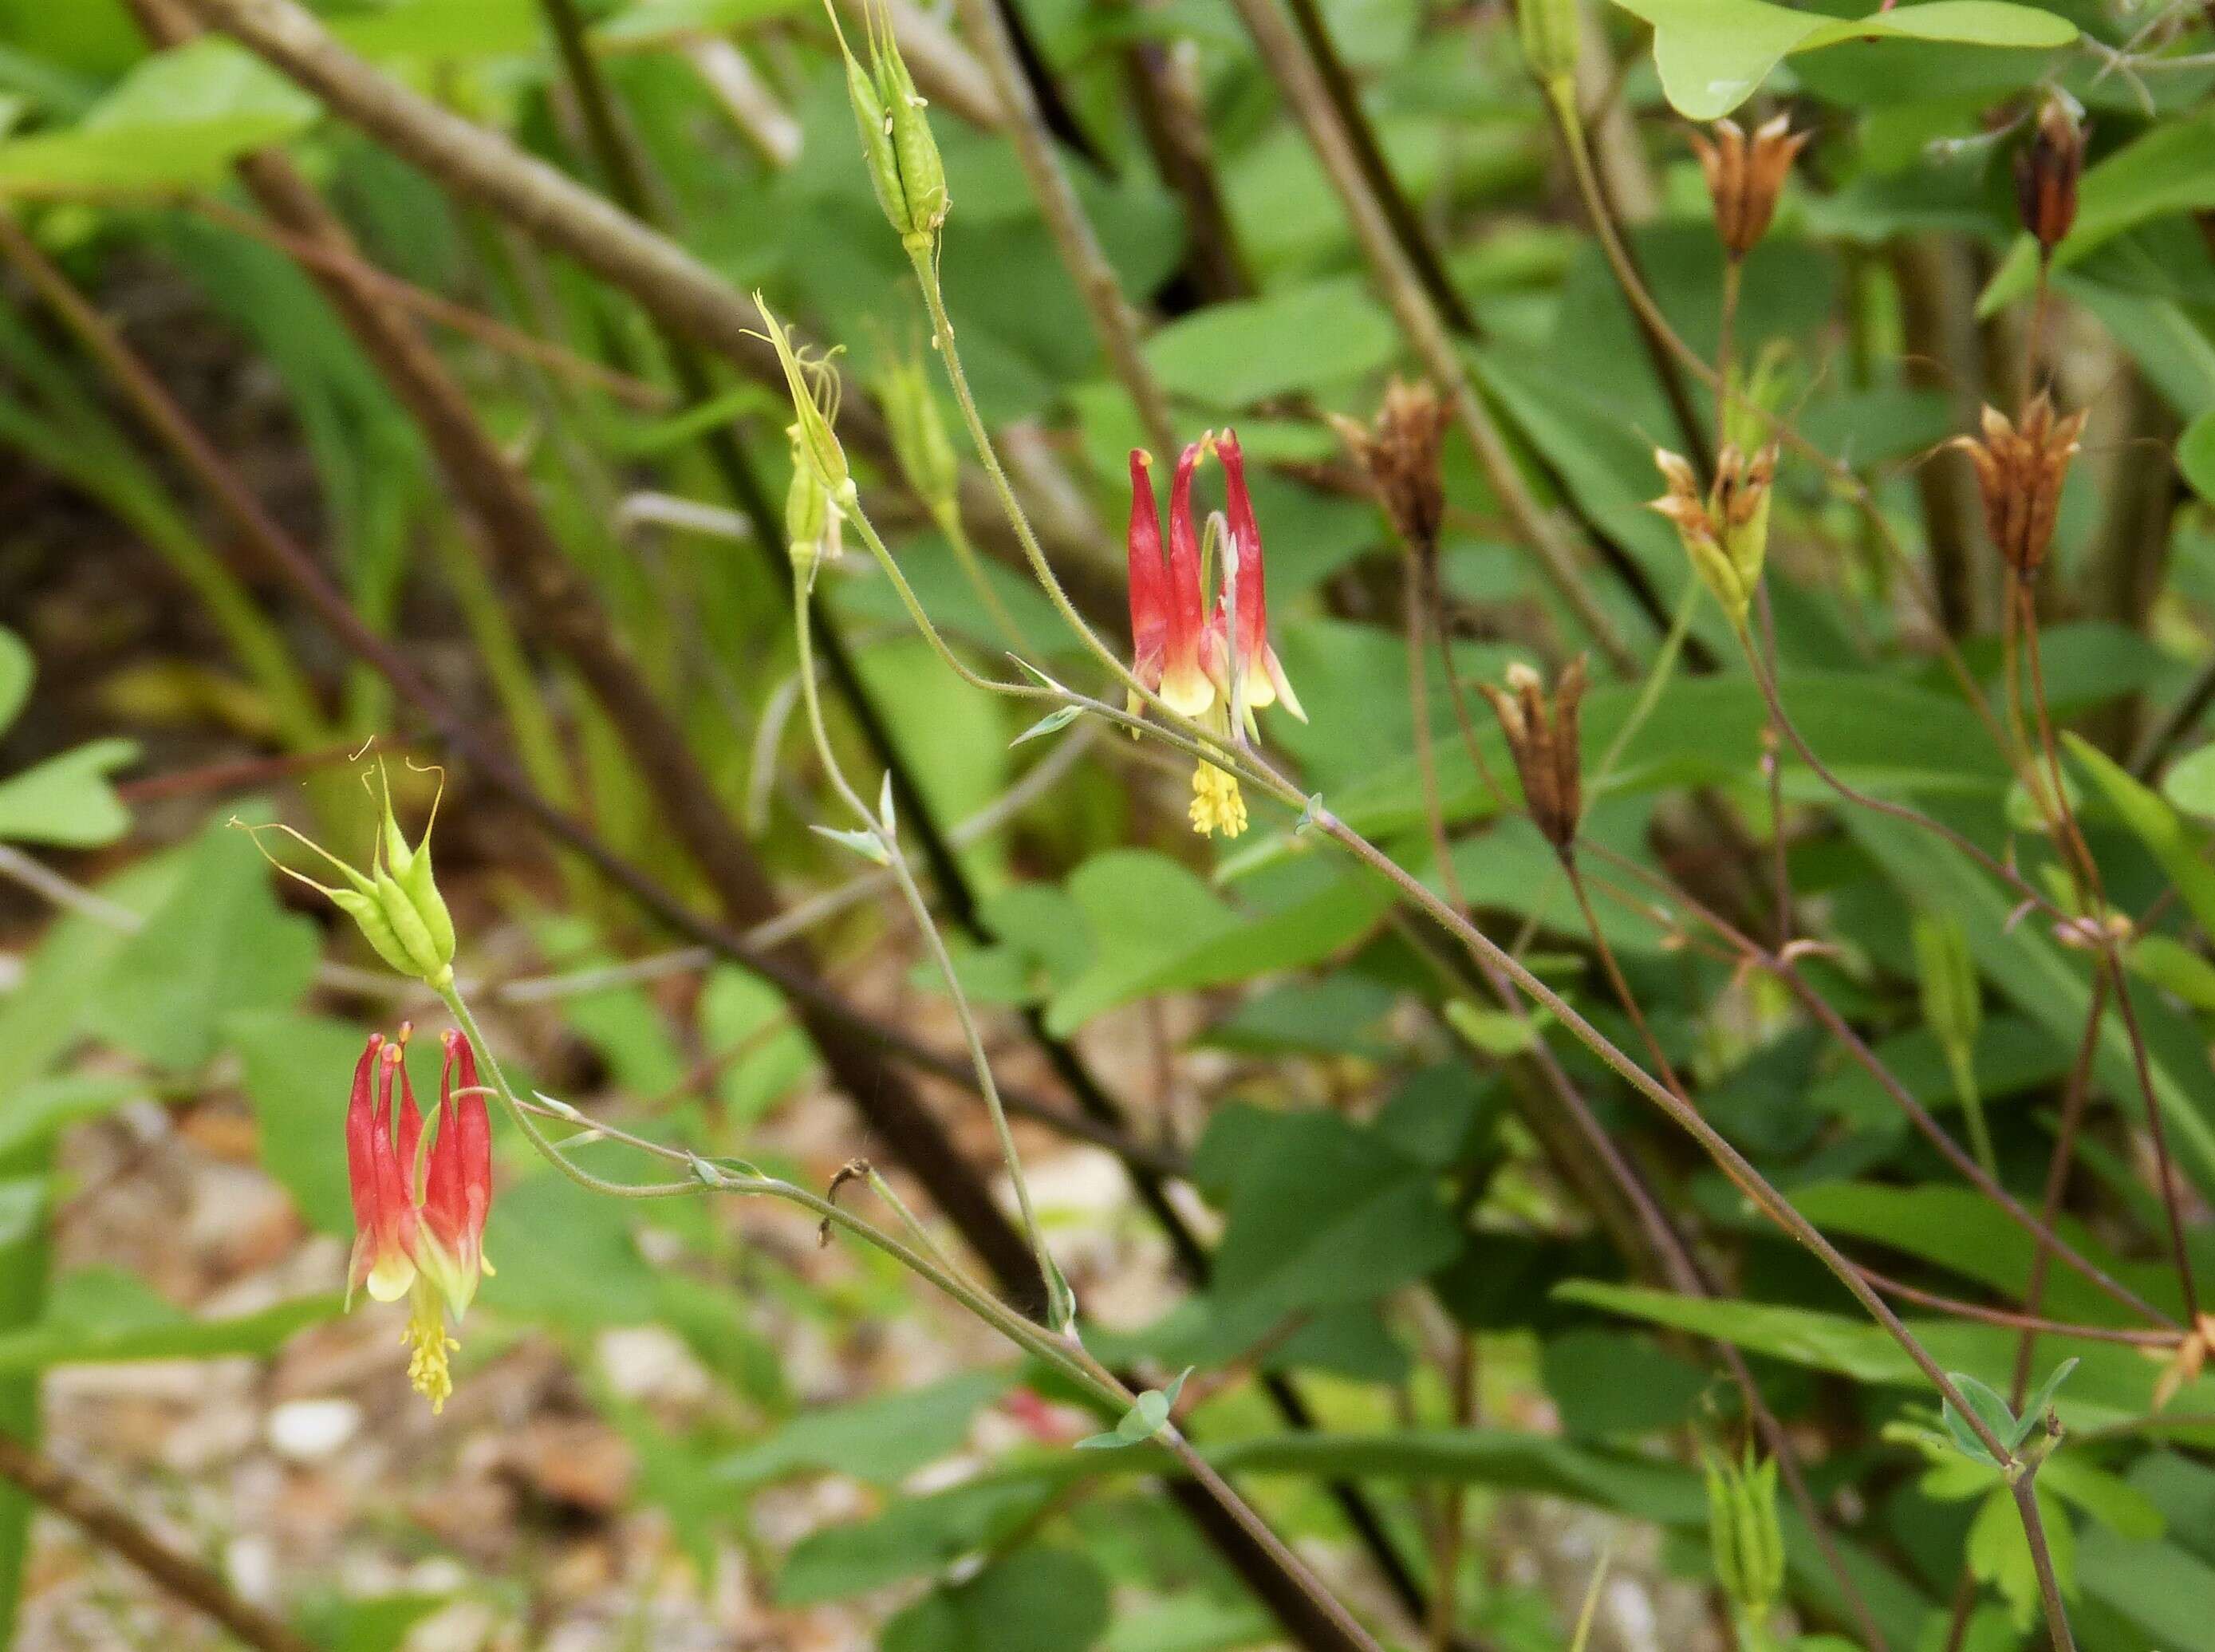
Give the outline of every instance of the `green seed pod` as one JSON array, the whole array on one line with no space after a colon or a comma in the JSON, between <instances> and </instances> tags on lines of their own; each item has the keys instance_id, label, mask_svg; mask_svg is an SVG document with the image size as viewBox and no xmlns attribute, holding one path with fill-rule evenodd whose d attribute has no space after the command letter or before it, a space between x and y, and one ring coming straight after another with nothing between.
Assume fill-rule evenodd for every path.
<instances>
[{"instance_id":1,"label":"green seed pod","mask_svg":"<svg viewBox=\"0 0 2215 1652\"><path fill-rule=\"evenodd\" d=\"M1773 1459L1757 1462L1750 1445L1741 1465L1710 1456L1703 1465L1710 1519L1711 1554L1717 1582L1733 1603L1748 1618L1758 1621L1765 1616L1782 1594L1784 1557L1776 1502L1776 1465Z\"/></svg>"},{"instance_id":2,"label":"green seed pod","mask_svg":"<svg viewBox=\"0 0 2215 1652\"><path fill-rule=\"evenodd\" d=\"M832 528L832 513L828 494L801 449L797 426L790 427L793 455L792 476L786 502L785 522L788 550L795 568L803 583L812 582L816 567L829 548Z\"/></svg>"},{"instance_id":3,"label":"green seed pod","mask_svg":"<svg viewBox=\"0 0 2215 1652\"><path fill-rule=\"evenodd\" d=\"M899 359L884 369L875 387L890 428L895 458L911 488L934 512L944 513L955 508L959 478L958 459L923 363L911 359Z\"/></svg>"},{"instance_id":4,"label":"green seed pod","mask_svg":"<svg viewBox=\"0 0 2215 1652\"><path fill-rule=\"evenodd\" d=\"M412 978L418 973L414 961L391 924L381 902L373 894L350 888L323 887L323 892L333 903L352 918L377 956L397 973Z\"/></svg>"},{"instance_id":5,"label":"green seed pod","mask_svg":"<svg viewBox=\"0 0 2215 1652\"><path fill-rule=\"evenodd\" d=\"M451 977L451 952L442 951L415 903L384 866L372 868L371 879L375 894L389 927L410 962L409 973L434 985Z\"/></svg>"},{"instance_id":6,"label":"green seed pod","mask_svg":"<svg viewBox=\"0 0 2215 1652\"><path fill-rule=\"evenodd\" d=\"M1913 921L1912 937L1918 966L1921 1003L1925 1022L1943 1048L1950 1052L1973 1052L1981 1023L1981 994L1966 932L1958 918L1947 915L1917 914Z\"/></svg>"},{"instance_id":7,"label":"green seed pod","mask_svg":"<svg viewBox=\"0 0 2215 1652\"><path fill-rule=\"evenodd\" d=\"M950 208L942 160L926 114L926 101L920 95L902 56L887 14L878 9L873 15L871 47L890 125L891 140L907 208L908 227L903 232L904 242L925 245L937 234Z\"/></svg>"},{"instance_id":8,"label":"green seed pod","mask_svg":"<svg viewBox=\"0 0 2215 1652\"><path fill-rule=\"evenodd\" d=\"M1517 21L1527 65L1534 77L1550 90L1555 85L1573 83L1580 52L1580 21L1577 0L1516 0Z\"/></svg>"}]
</instances>

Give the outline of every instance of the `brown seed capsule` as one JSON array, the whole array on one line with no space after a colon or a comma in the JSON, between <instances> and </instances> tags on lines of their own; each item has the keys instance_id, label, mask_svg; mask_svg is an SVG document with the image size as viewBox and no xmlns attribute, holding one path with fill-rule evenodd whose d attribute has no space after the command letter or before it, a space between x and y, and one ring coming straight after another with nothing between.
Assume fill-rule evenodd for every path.
<instances>
[{"instance_id":1,"label":"brown seed capsule","mask_svg":"<svg viewBox=\"0 0 2215 1652\"><path fill-rule=\"evenodd\" d=\"M1994 546L2016 571L2025 578L2035 573L2046 554L2055 526L2060 494L2071 458L2077 452L2086 412L2057 418L2049 396L2040 391L2013 424L1990 405L1982 413L1982 438L1957 437L1953 444L1968 454L1976 471L1988 533Z\"/></svg>"},{"instance_id":2,"label":"brown seed capsule","mask_svg":"<svg viewBox=\"0 0 2215 1652\"><path fill-rule=\"evenodd\" d=\"M2048 255L2069 232L2077 214L2078 181L2083 168L2083 142L2082 131L2071 104L2060 97L2049 98L2040 114L2031 140L2016 154L2015 166L2018 207L2023 224L2039 242L2043 254Z\"/></svg>"},{"instance_id":3,"label":"brown seed capsule","mask_svg":"<svg viewBox=\"0 0 2215 1652\"><path fill-rule=\"evenodd\" d=\"M1559 851L1566 851L1575 839L1581 815L1580 706L1586 682L1585 659L1580 655L1559 672L1549 703L1537 672L1519 662L1507 668L1506 689L1482 685L1499 720L1523 789L1526 806L1542 834Z\"/></svg>"},{"instance_id":4,"label":"brown seed capsule","mask_svg":"<svg viewBox=\"0 0 2215 1652\"><path fill-rule=\"evenodd\" d=\"M1727 119L1714 122L1712 140L1695 131L1689 138L1703 171L1713 205L1718 234L1732 260L1741 260L1763 236L1772 219L1785 177L1808 135L1789 131L1789 116L1780 115L1758 128L1750 138L1736 123Z\"/></svg>"},{"instance_id":5,"label":"brown seed capsule","mask_svg":"<svg viewBox=\"0 0 2215 1652\"><path fill-rule=\"evenodd\" d=\"M1429 565L1434 559L1445 505L1439 460L1441 441L1450 415L1434 390L1426 382L1408 383L1394 378L1371 427L1340 416L1332 422L1365 473L1372 491L1396 533Z\"/></svg>"}]
</instances>

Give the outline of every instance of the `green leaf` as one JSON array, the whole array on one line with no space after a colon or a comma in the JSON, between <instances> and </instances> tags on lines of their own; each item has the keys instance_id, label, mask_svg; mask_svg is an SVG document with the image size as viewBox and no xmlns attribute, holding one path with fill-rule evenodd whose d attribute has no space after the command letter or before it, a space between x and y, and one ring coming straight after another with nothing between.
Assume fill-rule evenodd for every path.
<instances>
[{"instance_id":1,"label":"green leaf","mask_svg":"<svg viewBox=\"0 0 2215 1652\"><path fill-rule=\"evenodd\" d=\"M2197 1010L2215 1013L2215 966L2185 944L2163 935L2148 935L2130 943L2126 956L2130 968Z\"/></svg>"},{"instance_id":2,"label":"green leaf","mask_svg":"<svg viewBox=\"0 0 2215 1652\"><path fill-rule=\"evenodd\" d=\"M1084 712L1084 707L1075 705L1063 707L1042 717L1019 734L1009 743L1013 746L1055 733L1074 722Z\"/></svg>"},{"instance_id":3,"label":"green leaf","mask_svg":"<svg viewBox=\"0 0 2215 1652\"><path fill-rule=\"evenodd\" d=\"M1975 1419L2009 1452L2019 1443L2022 1431L2004 1398L1982 1381L1959 1372L1948 1373ZM1973 1461L1997 1467L2000 1461L1949 1397L1942 1403L1942 1419L1958 1449Z\"/></svg>"},{"instance_id":4,"label":"green leaf","mask_svg":"<svg viewBox=\"0 0 2215 1652\"><path fill-rule=\"evenodd\" d=\"M1757 0L1617 0L1617 4L1654 26L1654 60L1671 106L1690 120L1708 121L1727 114L1750 96L1783 56L1856 40L1879 39L1954 42L1997 47L2049 49L2068 45L2077 37L2075 25L2049 11L1991 0L1940 0L1875 12L1857 19L1831 18Z\"/></svg>"},{"instance_id":5,"label":"green leaf","mask_svg":"<svg viewBox=\"0 0 2215 1652\"><path fill-rule=\"evenodd\" d=\"M1108 1580L1090 1558L1072 1551L1032 1545L991 1563L972 1579L929 1594L888 1622L879 1643L884 1652L1084 1652L1106 1632L1110 1617Z\"/></svg>"},{"instance_id":6,"label":"green leaf","mask_svg":"<svg viewBox=\"0 0 2215 1652\"><path fill-rule=\"evenodd\" d=\"M795 1091L818 1066L814 1047L792 1019L788 1005L776 990L754 976L733 968L718 968L709 975L698 1004L699 1033L704 1053L721 1065L716 1088L735 1127L750 1127Z\"/></svg>"},{"instance_id":7,"label":"green leaf","mask_svg":"<svg viewBox=\"0 0 2215 1652\"><path fill-rule=\"evenodd\" d=\"M451 60L522 55L537 50L544 40L544 15L536 0L469 0L463 5L446 0L402 0L363 15L336 19L329 26L333 34L365 57Z\"/></svg>"},{"instance_id":8,"label":"green leaf","mask_svg":"<svg viewBox=\"0 0 2215 1652\"><path fill-rule=\"evenodd\" d=\"M285 912L274 898L267 865L245 832L217 822L193 842L179 886L140 931L126 940L107 972L88 1018L99 1032L164 1070L184 1072L201 1066L214 1053L224 1019L236 1012L289 1007L304 992L312 978L318 948L316 925L304 917Z\"/></svg>"},{"instance_id":9,"label":"green leaf","mask_svg":"<svg viewBox=\"0 0 2215 1652\"><path fill-rule=\"evenodd\" d=\"M2065 731L2062 736L2072 757L2092 777L2110 806L2159 862L2204 932L2215 935L2215 869L2202 857L2205 835L2187 826L2167 801L2080 736Z\"/></svg>"},{"instance_id":10,"label":"green leaf","mask_svg":"<svg viewBox=\"0 0 2215 1652\"><path fill-rule=\"evenodd\" d=\"M2215 408L2211 408L2193 420L2178 439L2175 451L2177 468L2203 501L2215 504ZM2215 808L2197 808L2194 812L2206 813L2215 812Z\"/></svg>"},{"instance_id":11,"label":"green leaf","mask_svg":"<svg viewBox=\"0 0 2215 1652\"><path fill-rule=\"evenodd\" d=\"M2071 232L2052 250L2052 268L2063 270L2126 231L2157 217L2215 207L2215 170L2206 164L2211 144L2215 144L2215 111L2202 111L2190 117L2157 123L2143 135L2085 170L2079 182L2077 213ZM1979 298L1976 315L1982 319L2028 293L2036 279L2037 245L2027 233L2020 237Z\"/></svg>"},{"instance_id":12,"label":"green leaf","mask_svg":"<svg viewBox=\"0 0 2215 1652\"><path fill-rule=\"evenodd\" d=\"M2038 1424L2045 1416L2058 1393L2080 1362L2076 1357L2061 1362L2028 1400L2022 1413L2023 1433L2021 1438L2027 1438L2029 1429Z\"/></svg>"},{"instance_id":13,"label":"green leaf","mask_svg":"<svg viewBox=\"0 0 2215 1652\"><path fill-rule=\"evenodd\" d=\"M0 196L49 192L67 193L213 184L238 155L292 136L313 123L320 110L314 101L249 52L229 41L210 37L147 58L71 128L0 143Z\"/></svg>"},{"instance_id":14,"label":"green leaf","mask_svg":"<svg viewBox=\"0 0 2215 1652\"><path fill-rule=\"evenodd\" d=\"M2172 765L2163 781L2163 790L2171 802L2185 812L2201 816L2215 816L2215 742L2199 747Z\"/></svg>"},{"instance_id":15,"label":"green leaf","mask_svg":"<svg viewBox=\"0 0 2215 1652\"><path fill-rule=\"evenodd\" d=\"M966 1373L905 1391L844 1404L812 1407L713 1465L712 1471L719 1481L749 1487L807 1471L844 1473L880 1484L895 1484L926 1465L957 1451L967 1440L977 1411L1007 1389L1009 1378L998 1372Z\"/></svg>"},{"instance_id":16,"label":"green leaf","mask_svg":"<svg viewBox=\"0 0 2215 1652\"><path fill-rule=\"evenodd\" d=\"M15 632L0 626L0 732L11 725L21 710L34 680L35 666L28 648Z\"/></svg>"},{"instance_id":17,"label":"green leaf","mask_svg":"<svg viewBox=\"0 0 2215 1652\"><path fill-rule=\"evenodd\" d=\"M365 1036L359 1027L329 1018L279 1010L256 1010L232 1016L224 1027L228 1041L242 1059L242 1087L255 1119L261 1167L282 1186L306 1224L322 1232L350 1238L353 1221L344 1143L344 1122L352 1072L362 1052Z\"/></svg>"},{"instance_id":18,"label":"green leaf","mask_svg":"<svg viewBox=\"0 0 2215 1652\"><path fill-rule=\"evenodd\" d=\"M104 1272L98 1276L104 1301L92 1323L78 1306L58 1302L43 1320L22 1330L0 1334L0 1374L38 1372L55 1366L268 1355L301 1330L339 1315L344 1299L335 1292L295 1299L258 1311L229 1317L201 1319L185 1315L153 1297L131 1275Z\"/></svg>"},{"instance_id":19,"label":"green leaf","mask_svg":"<svg viewBox=\"0 0 2215 1652\"><path fill-rule=\"evenodd\" d=\"M884 866L889 863L886 851L874 832L858 829L838 829L815 823L809 828L814 832L844 847L875 864Z\"/></svg>"},{"instance_id":20,"label":"green leaf","mask_svg":"<svg viewBox=\"0 0 2215 1652\"><path fill-rule=\"evenodd\" d=\"M1390 317L1358 279L1340 278L1249 299L1206 305L1152 334L1144 352L1165 390L1211 408L1234 409L1294 391L1316 391L1363 377L1391 361L1401 347Z\"/></svg>"},{"instance_id":21,"label":"green leaf","mask_svg":"<svg viewBox=\"0 0 2215 1652\"><path fill-rule=\"evenodd\" d=\"M1243 914L1220 900L1193 873L1163 856L1139 850L1116 850L1090 859L1068 879L1067 892L1083 912L1095 946L1084 972L1057 993L1048 1010L1048 1029L1065 1035L1105 1010L1151 993L1207 986L1303 967L1327 958L1371 930L1391 903L1391 891L1381 881L1332 857L1318 857L1273 869L1269 880L1250 880L1240 889L1251 908Z\"/></svg>"},{"instance_id":22,"label":"green leaf","mask_svg":"<svg viewBox=\"0 0 2215 1652\"><path fill-rule=\"evenodd\" d=\"M2080 1553L2080 1575L2086 1593L2112 1608L2139 1630L2145 1644L2170 1652L2215 1652L2215 1621L2206 1606L2215 1597L2215 1567L2174 1542L2137 1541L2099 1523L2084 1532Z\"/></svg>"},{"instance_id":23,"label":"green leaf","mask_svg":"<svg viewBox=\"0 0 2215 1652\"><path fill-rule=\"evenodd\" d=\"M1225 1225L1209 1296L1218 1313L1235 1319L1249 1336L1259 1336L1288 1317L1372 1300L1447 1263L1461 1250L1462 1234L1427 1170L1400 1155L1376 1133L1327 1113L1266 1114L1239 1105L1218 1112L1195 1157L1194 1173L1206 1186L1229 1184Z\"/></svg>"},{"instance_id":24,"label":"green leaf","mask_svg":"<svg viewBox=\"0 0 2215 1652\"><path fill-rule=\"evenodd\" d=\"M2027 1632L2038 1624L2040 1608L2040 1588L2024 1530L2011 1493L2004 1485L1990 1493L1971 1525L1966 1561L1973 1575L1996 1588L2007 1601L2016 1629ZM2075 1595L2075 1532L2065 1514L2042 1489L2036 1495L2053 1568L2065 1595Z\"/></svg>"},{"instance_id":25,"label":"green leaf","mask_svg":"<svg viewBox=\"0 0 2215 1652\"><path fill-rule=\"evenodd\" d=\"M129 831L130 815L105 777L137 760L140 752L136 741L113 737L89 742L0 781L0 840L88 849L112 843Z\"/></svg>"},{"instance_id":26,"label":"green leaf","mask_svg":"<svg viewBox=\"0 0 2215 1652\"><path fill-rule=\"evenodd\" d=\"M138 1086L125 1079L101 1074L71 1074L32 1082L9 1093L0 1110L0 1161L47 1145L58 1132L82 1120L105 1115L141 1090Z\"/></svg>"}]
</instances>

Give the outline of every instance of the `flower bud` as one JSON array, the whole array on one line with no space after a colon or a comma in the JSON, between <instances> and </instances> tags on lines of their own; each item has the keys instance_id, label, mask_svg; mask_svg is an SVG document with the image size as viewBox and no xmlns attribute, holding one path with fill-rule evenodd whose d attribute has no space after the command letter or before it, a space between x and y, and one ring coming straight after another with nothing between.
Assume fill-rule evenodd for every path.
<instances>
[{"instance_id":1,"label":"flower bud","mask_svg":"<svg viewBox=\"0 0 2215 1652\"><path fill-rule=\"evenodd\" d=\"M865 67L848 46L834 8L825 0L844 64L847 85L873 187L889 222L911 251L924 249L935 238L950 207L942 161L925 113L926 101L920 95L903 58L887 13L873 0L864 0L868 61Z\"/></svg>"},{"instance_id":2,"label":"flower bud","mask_svg":"<svg viewBox=\"0 0 2215 1652\"><path fill-rule=\"evenodd\" d=\"M1579 57L1580 21L1577 0L1516 0L1516 15L1522 47L1531 75L1549 91L1573 83Z\"/></svg>"},{"instance_id":3,"label":"flower bud","mask_svg":"<svg viewBox=\"0 0 2215 1652\"><path fill-rule=\"evenodd\" d=\"M1714 122L1712 139L1694 131L1689 137L1706 179L1715 213L1717 231L1731 260L1741 260L1764 236L1772 219L1786 175L1808 135L1789 132L1789 116L1780 115L1757 129L1750 138L1736 123L1727 119Z\"/></svg>"},{"instance_id":4,"label":"flower bud","mask_svg":"<svg viewBox=\"0 0 2215 1652\"><path fill-rule=\"evenodd\" d=\"M2077 188L2083 162L2083 138L2076 108L2064 95L2051 95L2041 110L2030 141L2016 155L2015 171L2018 207L2022 224L2040 243L2042 256L2048 256L2071 229L2077 208Z\"/></svg>"},{"instance_id":5,"label":"flower bud","mask_svg":"<svg viewBox=\"0 0 2215 1652\"><path fill-rule=\"evenodd\" d=\"M1709 1456L1704 1468L1709 1511L1711 1550L1717 1582L1746 1618L1757 1621L1765 1617L1782 1595L1785 1561L1776 1500L1776 1465L1774 1459L1757 1462L1749 1445L1741 1465Z\"/></svg>"}]
</instances>

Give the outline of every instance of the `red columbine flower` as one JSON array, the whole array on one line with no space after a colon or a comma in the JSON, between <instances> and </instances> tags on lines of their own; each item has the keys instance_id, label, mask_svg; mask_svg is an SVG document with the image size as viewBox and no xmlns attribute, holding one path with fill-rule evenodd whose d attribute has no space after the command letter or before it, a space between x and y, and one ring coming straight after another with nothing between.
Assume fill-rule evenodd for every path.
<instances>
[{"instance_id":1,"label":"red columbine flower","mask_svg":"<svg viewBox=\"0 0 2215 1652\"><path fill-rule=\"evenodd\" d=\"M354 1072L346 1125L350 1188L358 1231L349 1267L348 1295L363 1285L377 1301L410 1300L411 1311L403 1338L410 1349L409 1380L439 1410L451 1391L448 1354L457 1344L446 1330L446 1312L458 1322L470 1303L480 1276L493 1270L482 1257L482 1237L491 1195L489 1120L469 1044L458 1033L448 1032L436 1132L425 1151L424 1123L404 1063L405 1026L396 1041L372 1033Z\"/></svg>"},{"instance_id":2,"label":"red columbine flower","mask_svg":"<svg viewBox=\"0 0 2215 1652\"><path fill-rule=\"evenodd\" d=\"M1201 577L1201 549L1190 494L1197 463L1218 445L1212 433L1183 449L1172 477L1167 558L1163 557L1160 524L1150 474L1150 457L1139 449L1131 451L1132 499L1128 539L1134 678L1173 711L1201 722L1219 736L1231 728L1230 664L1236 648L1241 717L1248 732L1255 734L1252 709L1279 703L1301 721L1307 720L1268 638L1261 538L1235 434L1226 432L1219 443L1228 480L1229 559L1236 607L1236 642L1224 601L1208 613ZM1203 759L1195 771L1190 817L1197 832L1236 836L1246 828L1247 815L1235 776Z\"/></svg>"},{"instance_id":3,"label":"red columbine flower","mask_svg":"<svg viewBox=\"0 0 2215 1652\"><path fill-rule=\"evenodd\" d=\"M1253 728L1251 711L1281 701L1286 711L1303 722L1308 721L1267 636L1264 566L1261 535L1248 489L1241 448L1234 432L1226 429L1215 444L1225 470L1227 519L1236 552L1235 596L1237 658L1243 715L1250 733ZM1224 603L1219 598L1213 624L1217 660L1221 660L1226 619ZM1227 666L1220 681L1228 698Z\"/></svg>"}]
</instances>

